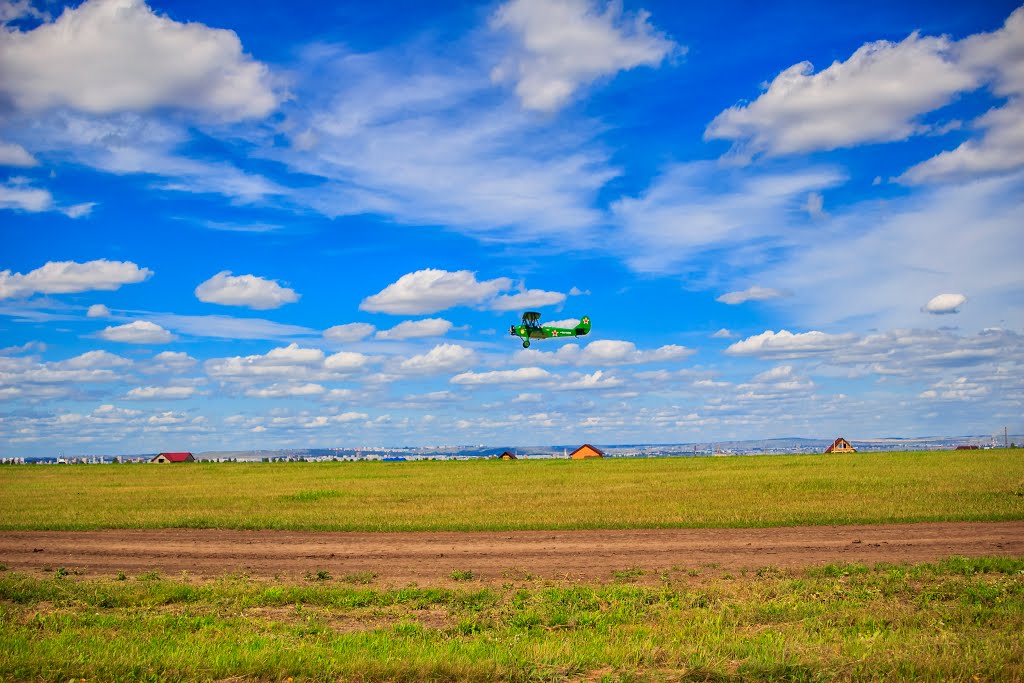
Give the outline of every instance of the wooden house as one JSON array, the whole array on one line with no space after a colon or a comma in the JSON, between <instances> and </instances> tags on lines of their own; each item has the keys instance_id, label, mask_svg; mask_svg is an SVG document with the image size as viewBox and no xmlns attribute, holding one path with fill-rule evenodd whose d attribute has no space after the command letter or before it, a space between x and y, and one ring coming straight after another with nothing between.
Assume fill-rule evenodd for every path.
<instances>
[{"instance_id":1,"label":"wooden house","mask_svg":"<svg viewBox=\"0 0 1024 683\"><path fill-rule=\"evenodd\" d=\"M168 463L189 462L193 462L196 460L191 452L167 452L165 453L160 453L149 462L156 463Z\"/></svg>"},{"instance_id":2,"label":"wooden house","mask_svg":"<svg viewBox=\"0 0 1024 683\"><path fill-rule=\"evenodd\" d=\"M589 444L585 444L575 450L570 455L570 459L577 459L600 458L605 457L605 454L599 449Z\"/></svg>"},{"instance_id":3,"label":"wooden house","mask_svg":"<svg viewBox=\"0 0 1024 683\"><path fill-rule=\"evenodd\" d=\"M825 454L836 453L857 453L856 449L845 439L839 436L824 452Z\"/></svg>"},{"instance_id":4,"label":"wooden house","mask_svg":"<svg viewBox=\"0 0 1024 683\"><path fill-rule=\"evenodd\" d=\"M517 460L517 456L513 453L509 451L505 451L500 455L498 459L503 460Z\"/></svg>"}]
</instances>

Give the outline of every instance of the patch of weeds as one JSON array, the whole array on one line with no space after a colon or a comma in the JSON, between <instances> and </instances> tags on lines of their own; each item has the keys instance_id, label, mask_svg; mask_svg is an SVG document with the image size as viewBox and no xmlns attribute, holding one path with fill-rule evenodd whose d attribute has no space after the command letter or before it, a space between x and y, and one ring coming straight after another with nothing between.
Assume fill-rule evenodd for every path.
<instances>
[{"instance_id":1,"label":"patch of weeds","mask_svg":"<svg viewBox=\"0 0 1024 683\"><path fill-rule=\"evenodd\" d=\"M125 572L123 571L119 571L115 577L117 581L125 581L127 580L127 576Z\"/></svg>"},{"instance_id":2,"label":"patch of weeds","mask_svg":"<svg viewBox=\"0 0 1024 683\"><path fill-rule=\"evenodd\" d=\"M1024 482L1021 482L1012 492L1013 495L1020 497L1024 497Z\"/></svg>"},{"instance_id":3,"label":"patch of weeds","mask_svg":"<svg viewBox=\"0 0 1024 683\"><path fill-rule=\"evenodd\" d=\"M468 581L474 579L474 573L470 570L463 570L455 569L450 573L449 577L454 581Z\"/></svg>"},{"instance_id":4,"label":"patch of weeds","mask_svg":"<svg viewBox=\"0 0 1024 683\"><path fill-rule=\"evenodd\" d=\"M337 497L343 494L341 492L331 489L319 489L317 490L310 490L297 492L293 494L282 496L282 500L296 502L312 502L323 499Z\"/></svg>"},{"instance_id":5,"label":"patch of weeds","mask_svg":"<svg viewBox=\"0 0 1024 683\"><path fill-rule=\"evenodd\" d=\"M691 577L697 577L701 575L700 571L696 569L690 569L687 571L687 575Z\"/></svg>"},{"instance_id":6,"label":"patch of weeds","mask_svg":"<svg viewBox=\"0 0 1024 683\"><path fill-rule=\"evenodd\" d=\"M58 579L65 578L69 573L67 569L63 566L58 568L54 573L54 578Z\"/></svg>"},{"instance_id":7,"label":"patch of weeds","mask_svg":"<svg viewBox=\"0 0 1024 683\"><path fill-rule=\"evenodd\" d=\"M0 572L9 570L8 569L8 566L5 564L0 563Z\"/></svg>"},{"instance_id":8,"label":"patch of weeds","mask_svg":"<svg viewBox=\"0 0 1024 683\"><path fill-rule=\"evenodd\" d=\"M721 578L724 580L734 580L735 577L730 573L726 572L722 574Z\"/></svg>"},{"instance_id":9,"label":"patch of weeds","mask_svg":"<svg viewBox=\"0 0 1024 683\"><path fill-rule=\"evenodd\" d=\"M360 572L354 572L346 574L341 578L342 582L353 584L363 584L363 585L372 583L378 576L377 572L367 571Z\"/></svg>"},{"instance_id":10,"label":"patch of weeds","mask_svg":"<svg viewBox=\"0 0 1024 683\"><path fill-rule=\"evenodd\" d=\"M152 570L138 575L136 580L143 581L156 581L160 579L160 574L156 570Z\"/></svg>"},{"instance_id":11,"label":"patch of weeds","mask_svg":"<svg viewBox=\"0 0 1024 683\"><path fill-rule=\"evenodd\" d=\"M332 579L332 575L326 570L319 570L314 573L310 572L307 572L304 578L308 581L327 581Z\"/></svg>"},{"instance_id":12,"label":"patch of weeds","mask_svg":"<svg viewBox=\"0 0 1024 683\"><path fill-rule=\"evenodd\" d=\"M779 577L783 575L783 572L778 568L770 565L758 568L755 575L759 578L766 578Z\"/></svg>"},{"instance_id":13,"label":"patch of weeds","mask_svg":"<svg viewBox=\"0 0 1024 683\"><path fill-rule=\"evenodd\" d=\"M642 569L637 567L632 567L622 570L613 570L612 573L614 580L619 581L627 581L634 580L645 575L646 572Z\"/></svg>"},{"instance_id":14,"label":"patch of weeds","mask_svg":"<svg viewBox=\"0 0 1024 683\"><path fill-rule=\"evenodd\" d=\"M866 574L870 571L866 565L859 563L843 563L841 564L827 564L819 568L807 571L809 576L816 577L835 578Z\"/></svg>"}]
</instances>

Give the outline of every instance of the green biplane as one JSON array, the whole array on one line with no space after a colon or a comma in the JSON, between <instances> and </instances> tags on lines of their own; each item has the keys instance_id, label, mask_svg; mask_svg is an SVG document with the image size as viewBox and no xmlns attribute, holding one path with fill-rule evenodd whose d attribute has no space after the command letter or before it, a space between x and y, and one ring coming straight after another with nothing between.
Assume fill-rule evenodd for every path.
<instances>
[{"instance_id":1,"label":"green biplane","mask_svg":"<svg viewBox=\"0 0 1024 683\"><path fill-rule=\"evenodd\" d=\"M539 325L541 314L537 312L529 311L523 314L522 323L517 326L513 324L510 328L510 334L521 338L524 348L529 348L531 339L540 339L585 336L590 332L591 324L588 316L583 316L579 323L573 328L562 328Z\"/></svg>"}]
</instances>

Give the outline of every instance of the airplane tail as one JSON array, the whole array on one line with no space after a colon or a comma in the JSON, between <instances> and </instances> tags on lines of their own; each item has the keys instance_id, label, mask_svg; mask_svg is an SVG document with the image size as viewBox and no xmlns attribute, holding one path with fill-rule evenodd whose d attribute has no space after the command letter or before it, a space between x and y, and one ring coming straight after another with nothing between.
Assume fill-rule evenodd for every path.
<instances>
[{"instance_id":1,"label":"airplane tail","mask_svg":"<svg viewBox=\"0 0 1024 683\"><path fill-rule=\"evenodd\" d=\"M585 336L590 332L591 326L590 320L589 316L583 316L579 324L575 327L574 331L577 336Z\"/></svg>"}]
</instances>

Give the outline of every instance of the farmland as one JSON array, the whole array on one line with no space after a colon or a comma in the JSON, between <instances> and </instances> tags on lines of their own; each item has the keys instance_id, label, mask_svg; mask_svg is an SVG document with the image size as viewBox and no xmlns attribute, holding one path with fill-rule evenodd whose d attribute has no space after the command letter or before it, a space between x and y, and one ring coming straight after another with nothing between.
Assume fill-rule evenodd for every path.
<instances>
[{"instance_id":1,"label":"farmland","mask_svg":"<svg viewBox=\"0 0 1024 683\"><path fill-rule=\"evenodd\" d=\"M0 529L200 528L359 531L432 531L796 526L935 521L1024 520L1024 456L1014 449L977 452L875 453L850 456L793 456L571 461L224 464L71 466L21 466L0 468Z\"/></svg>"},{"instance_id":2,"label":"farmland","mask_svg":"<svg viewBox=\"0 0 1024 683\"><path fill-rule=\"evenodd\" d=\"M1024 532L1024 463L1018 451L988 451L648 460L469 462L217 464L3 467L0 477L0 680L256 680L261 681L406 680L694 680L707 681L958 680L1003 681L1024 679Z\"/></svg>"}]
</instances>

